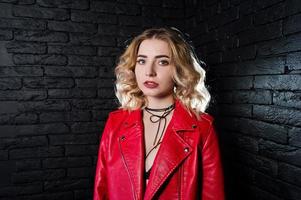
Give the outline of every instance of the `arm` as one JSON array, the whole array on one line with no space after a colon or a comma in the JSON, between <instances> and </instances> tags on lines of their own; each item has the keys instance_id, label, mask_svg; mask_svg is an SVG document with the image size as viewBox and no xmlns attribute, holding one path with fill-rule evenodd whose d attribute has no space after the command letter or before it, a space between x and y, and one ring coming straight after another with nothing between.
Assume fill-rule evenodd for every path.
<instances>
[{"instance_id":1,"label":"arm","mask_svg":"<svg viewBox=\"0 0 301 200\"><path fill-rule=\"evenodd\" d=\"M202 196L202 200L224 200L224 184L221 160L220 159L220 154L219 150L218 139L214 128L213 123L211 123L208 135L204 142L204 144L202 150L202 157L203 173Z\"/></svg>"},{"instance_id":2,"label":"arm","mask_svg":"<svg viewBox=\"0 0 301 200\"><path fill-rule=\"evenodd\" d=\"M100 144L98 153L98 157L94 182L94 191L93 200L104 200L108 199L108 195L106 179L107 172L106 171L106 162L105 153L107 149L107 145L108 135L110 131L111 127L110 117L109 117L106 123L102 136Z\"/></svg>"}]
</instances>

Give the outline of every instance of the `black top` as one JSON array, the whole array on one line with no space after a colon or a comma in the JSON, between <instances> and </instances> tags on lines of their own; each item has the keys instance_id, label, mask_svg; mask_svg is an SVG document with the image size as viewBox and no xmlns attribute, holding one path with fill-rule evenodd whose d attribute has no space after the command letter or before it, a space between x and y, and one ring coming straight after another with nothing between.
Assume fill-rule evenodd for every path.
<instances>
[{"instance_id":1,"label":"black top","mask_svg":"<svg viewBox=\"0 0 301 200\"><path fill-rule=\"evenodd\" d=\"M147 171L146 170L144 174L145 178L145 179L149 179L150 174L152 167Z\"/></svg>"}]
</instances>

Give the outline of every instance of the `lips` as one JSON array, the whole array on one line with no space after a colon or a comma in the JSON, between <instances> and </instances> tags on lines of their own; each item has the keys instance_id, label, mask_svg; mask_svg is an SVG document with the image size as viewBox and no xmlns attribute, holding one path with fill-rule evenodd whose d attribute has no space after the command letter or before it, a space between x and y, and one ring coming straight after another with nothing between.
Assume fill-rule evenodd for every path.
<instances>
[{"instance_id":1,"label":"lips","mask_svg":"<svg viewBox=\"0 0 301 200\"><path fill-rule=\"evenodd\" d=\"M145 81L144 84L145 87L150 88L155 88L159 86L159 84L155 82L151 81Z\"/></svg>"}]
</instances>

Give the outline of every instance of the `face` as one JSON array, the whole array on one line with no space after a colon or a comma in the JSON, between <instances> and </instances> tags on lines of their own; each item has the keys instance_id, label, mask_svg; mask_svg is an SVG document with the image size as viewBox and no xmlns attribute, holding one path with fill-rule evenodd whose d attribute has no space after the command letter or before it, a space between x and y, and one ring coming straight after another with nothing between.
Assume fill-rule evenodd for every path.
<instances>
[{"instance_id":1,"label":"face","mask_svg":"<svg viewBox=\"0 0 301 200\"><path fill-rule=\"evenodd\" d=\"M135 68L135 74L138 86L144 94L148 99L153 98L168 98L172 96L173 92L174 83L172 77L173 69L175 67L171 59L171 51L169 47L168 43L162 40L154 39L147 39L141 42L138 52Z\"/></svg>"}]
</instances>

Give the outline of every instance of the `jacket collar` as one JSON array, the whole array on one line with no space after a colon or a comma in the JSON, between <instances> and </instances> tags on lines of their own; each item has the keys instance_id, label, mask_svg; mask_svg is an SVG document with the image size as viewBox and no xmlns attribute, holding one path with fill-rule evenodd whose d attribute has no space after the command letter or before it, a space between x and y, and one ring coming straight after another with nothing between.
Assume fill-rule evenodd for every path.
<instances>
[{"instance_id":1,"label":"jacket collar","mask_svg":"<svg viewBox=\"0 0 301 200\"><path fill-rule=\"evenodd\" d=\"M142 110L138 109L130 112L127 118L126 118L120 131L119 146L125 166L128 172L135 195L135 199L142 199L145 190L144 199L152 199L163 184L181 162L189 156L193 150L189 144L185 142L179 132L187 131L188 132L195 131L197 119L189 114L179 100L176 100L175 107L172 118L167 128L162 142L155 158L147 187L144 189L144 172L145 166L144 159L140 159L145 157L145 148L143 131Z\"/></svg>"}]
</instances>

